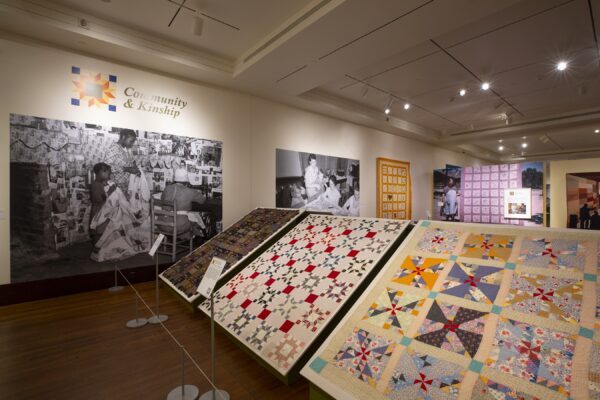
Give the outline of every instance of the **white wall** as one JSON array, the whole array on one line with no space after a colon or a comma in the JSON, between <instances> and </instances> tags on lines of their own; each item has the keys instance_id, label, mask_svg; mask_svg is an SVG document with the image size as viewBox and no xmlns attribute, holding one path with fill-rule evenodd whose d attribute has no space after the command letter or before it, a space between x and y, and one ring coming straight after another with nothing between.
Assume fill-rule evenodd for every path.
<instances>
[{"instance_id":1,"label":"white wall","mask_svg":"<svg viewBox=\"0 0 600 400\"><path fill-rule=\"evenodd\" d=\"M478 165L479 161L470 157L346 122L326 117L243 94L166 77L76 54L28 43L20 43L0 39L0 77L2 92L0 100L0 209L5 217L0 222L0 284L10 283L9 232L9 114L14 113L56 119L77 121L212 139L223 140L224 226L227 226L256 206L275 206L275 148L317 153L360 160L361 178L361 216L376 216L376 190L375 157L386 157L410 162L413 187L413 219L426 218L431 207L432 170L448 163L456 165ZM123 98L117 99L118 111L114 112L70 106L72 65L83 68L118 75L117 90L122 98L123 85L133 86L145 92L183 98L189 103L178 119L122 109Z\"/></svg>"},{"instance_id":2,"label":"white wall","mask_svg":"<svg viewBox=\"0 0 600 400\"><path fill-rule=\"evenodd\" d=\"M550 226L554 228L567 228L567 193L566 174L593 172L600 172L600 158L594 158L592 159L553 161L550 164Z\"/></svg>"}]
</instances>

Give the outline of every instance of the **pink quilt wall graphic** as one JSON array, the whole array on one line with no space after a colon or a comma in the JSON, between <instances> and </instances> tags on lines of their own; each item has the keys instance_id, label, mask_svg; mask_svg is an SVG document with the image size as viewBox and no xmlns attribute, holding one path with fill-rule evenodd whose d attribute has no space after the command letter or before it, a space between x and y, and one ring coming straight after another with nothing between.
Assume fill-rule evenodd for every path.
<instances>
[{"instance_id":1,"label":"pink quilt wall graphic","mask_svg":"<svg viewBox=\"0 0 600 400\"><path fill-rule=\"evenodd\" d=\"M522 225L534 226L543 224L543 180L544 164L540 163L530 163L508 164L468 167L462 169L461 180L463 188L460 206L462 218L464 222ZM503 209L504 189L532 188L532 220L505 219L503 215Z\"/></svg>"}]
</instances>

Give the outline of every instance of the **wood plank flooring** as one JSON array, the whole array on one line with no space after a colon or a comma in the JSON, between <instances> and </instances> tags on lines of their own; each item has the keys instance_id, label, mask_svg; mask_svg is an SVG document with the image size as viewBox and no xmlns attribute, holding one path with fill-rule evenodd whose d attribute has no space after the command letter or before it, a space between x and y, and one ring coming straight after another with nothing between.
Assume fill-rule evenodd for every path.
<instances>
[{"instance_id":1,"label":"wood plank flooring","mask_svg":"<svg viewBox=\"0 0 600 400\"><path fill-rule=\"evenodd\" d=\"M103 290L45 300L0 307L0 399L78 399L165 399L170 391L181 383L181 351L160 325L147 325L138 329L125 328L125 322L134 318L135 306L134 293L129 287L120 292L113 293ZM216 330L217 364L216 376L217 386L228 391L233 399L308 399L309 387L304 378L288 387L271 375L222 333ZM201 313L192 314L161 284L160 299L160 313L170 316L165 325L194 358L201 368L210 376L210 320ZM190 362L186 361L186 383L196 385L202 393L209 390L208 382ZM154 307L154 281L135 286L149 305ZM140 305L140 316L148 316L149 312Z\"/></svg>"}]
</instances>

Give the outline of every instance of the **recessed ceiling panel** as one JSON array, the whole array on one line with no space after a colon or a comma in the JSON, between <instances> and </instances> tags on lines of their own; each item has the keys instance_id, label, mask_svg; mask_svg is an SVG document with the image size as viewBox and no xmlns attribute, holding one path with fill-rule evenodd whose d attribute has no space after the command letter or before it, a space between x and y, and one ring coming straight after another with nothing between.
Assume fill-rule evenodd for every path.
<instances>
[{"instance_id":1,"label":"recessed ceiling panel","mask_svg":"<svg viewBox=\"0 0 600 400\"><path fill-rule=\"evenodd\" d=\"M214 0L186 0L184 6L195 10L199 8L206 14L239 28L239 30L233 29L210 19L204 19L202 36L193 35L193 12L185 8L180 11L170 28L168 25L179 7L176 3L180 4L185 0L175 0L171 2L167 0L115 0L108 2L97 0L52 0L52 2L133 29L203 51L205 51L234 60L249 48L310 2L310 0L230 0L226 1Z\"/></svg>"},{"instance_id":2,"label":"recessed ceiling panel","mask_svg":"<svg viewBox=\"0 0 600 400\"><path fill-rule=\"evenodd\" d=\"M551 11L495 31L451 48L449 52L482 79L486 79L498 73L522 66L547 60L559 59L580 49L594 46L594 40L587 3L586 1L573 1Z\"/></svg>"}]
</instances>

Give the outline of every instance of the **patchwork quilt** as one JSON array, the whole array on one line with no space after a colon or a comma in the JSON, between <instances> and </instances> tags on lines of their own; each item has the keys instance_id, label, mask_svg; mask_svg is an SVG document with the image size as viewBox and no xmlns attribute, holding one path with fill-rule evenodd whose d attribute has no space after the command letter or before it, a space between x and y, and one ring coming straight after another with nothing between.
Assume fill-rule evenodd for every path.
<instances>
[{"instance_id":1,"label":"patchwork quilt","mask_svg":"<svg viewBox=\"0 0 600 400\"><path fill-rule=\"evenodd\" d=\"M525 399L600 399L600 289L598 279L600 264L600 234L591 231L546 229L421 221L301 372L314 384L334 397L341 399L486 399L494 400Z\"/></svg>"},{"instance_id":2,"label":"patchwork quilt","mask_svg":"<svg viewBox=\"0 0 600 400\"><path fill-rule=\"evenodd\" d=\"M266 208L257 208L213 238L160 274L160 278L170 286L188 302L192 302L200 296L196 291L212 258L217 257L224 259L227 263L224 269L223 274L233 267L248 255L262 243L277 233L287 225L300 214L299 210Z\"/></svg>"},{"instance_id":3,"label":"patchwork quilt","mask_svg":"<svg viewBox=\"0 0 600 400\"><path fill-rule=\"evenodd\" d=\"M215 321L282 375L287 375L319 334L344 305L408 225L407 221L388 220L320 215L310 215L295 227L215 293L214 301ZM206 301L199 308L209 314L210 302Z\"/></svg>"}]
</instances>

